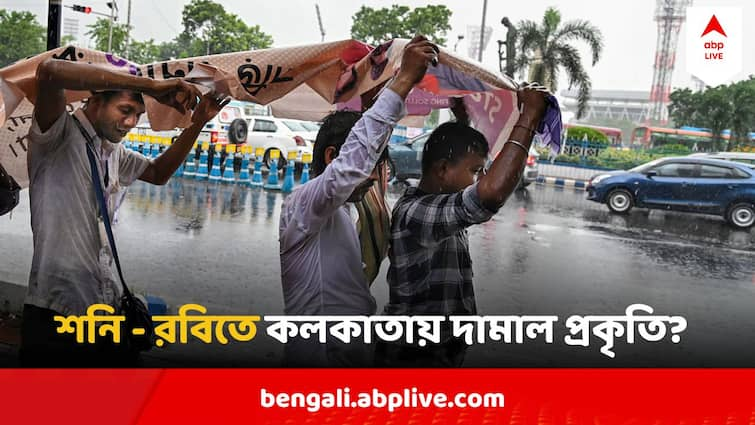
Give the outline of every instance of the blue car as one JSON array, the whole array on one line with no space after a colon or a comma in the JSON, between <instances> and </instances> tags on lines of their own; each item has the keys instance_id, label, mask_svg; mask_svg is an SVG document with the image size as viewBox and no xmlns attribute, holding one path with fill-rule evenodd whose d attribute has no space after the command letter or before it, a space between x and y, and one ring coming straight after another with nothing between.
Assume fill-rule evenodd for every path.
<instances>
[{"instance_id":1,"label":"blue car","mask_svg":"<svg viewBox=\"0 0 755 425\"><path fill-rule=\"evenodd\" d=\"M755 171L747 165L736 162L695 157L675 157L658 159L626 171L616 171L599 174L591 178L587 186L588 199L600 203L605 203L613 213L627 214L634 206L642 208L671 210L696 213L721 215L734 227L743 229L751 227L755 222Z\"/></svg>"}]
</instances>

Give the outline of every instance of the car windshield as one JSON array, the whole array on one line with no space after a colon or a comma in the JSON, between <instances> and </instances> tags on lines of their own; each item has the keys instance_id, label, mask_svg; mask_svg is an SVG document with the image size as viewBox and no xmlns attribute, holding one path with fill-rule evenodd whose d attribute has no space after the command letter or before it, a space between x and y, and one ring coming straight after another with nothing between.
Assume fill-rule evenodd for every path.
<instances>
[{"instance_id":1,"label":"car windshield","mask_svg":"<svg viewBox=\"0 0 755 425\"><path fill-rule=\"evenodd\" d=\"M643 173L649 170L658 164L664 159L662 157L661 159L657 159L641 165L633 168L627 171L638 173Z\"/></svg>"},{"instance_id":2,"label":"car windshield","mask_svg":"<svg viewBox=\"0 0 755 425\"><path fill-rule=\"evenodd\" d=\"M283 120L284 125L292 131L308 131L301 123L294 121L287 120Z\"/></svg>"},{"instance_id":3,"label":"car windshield","mask_svg":"<svg viewBox=\"0 0 755 425\"><path fill-rule=\"evenodd\" d=\"M310 131L319 131L320 127L319 125L313 122L301 122L301 125Z\"/></svg>"},{"instance_id":4,"label":"car windshield","mask_svg":"<svg viewBox=\"0 0 755 425\"><path fill-rule=\"evenodd\" d=\"M407 145L411 145L417 143L424 144L424 143L429 137L430 133L426 133L424 134L416 137L412 139L410 139L405 142Z\"/></svg>"}]
</instances>

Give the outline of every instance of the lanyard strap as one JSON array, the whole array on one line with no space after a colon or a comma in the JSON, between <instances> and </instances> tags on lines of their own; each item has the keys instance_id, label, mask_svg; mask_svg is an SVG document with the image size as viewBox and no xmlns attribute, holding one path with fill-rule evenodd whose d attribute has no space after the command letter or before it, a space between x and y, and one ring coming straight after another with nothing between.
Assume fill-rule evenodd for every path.
<instances>
[{"instance_id":1,"label":"lanyard strap","mask_svg":"<svg viewBox=\"0 0 755 425\"><path fill-rule=\"evenodd\" d=\"M74 115L73 118L87 142L86 145L86 150L90 165L92 180L97 200L99 205L100 215L104 223L108 239L122 286L126 297L132 298L132 295L127 286L124 279L114 239L107 207L104 196L94 152L94 143L90 135L83 127L80 121Z\"/></svg>"}]
</instances>

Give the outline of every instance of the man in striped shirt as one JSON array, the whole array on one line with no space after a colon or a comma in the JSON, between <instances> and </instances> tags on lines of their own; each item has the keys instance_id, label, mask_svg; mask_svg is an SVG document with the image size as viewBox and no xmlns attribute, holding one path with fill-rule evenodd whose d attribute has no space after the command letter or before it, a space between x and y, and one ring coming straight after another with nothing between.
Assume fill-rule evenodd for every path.
<instances>
[{"instance_id":1,"label":"man in striped shirt","mask_svg":"<svg viewBox=\"0 0 755 425\"><path fill-rule=\"evenodd\" d=\"M313 151L312 171L315 177L292 192L286 199L282 207L279 232L282 285L285 311L286 315L373 315L377 309L365 275L360 243L349 205L362 199L378 177L377 170L393 128L405 113L404 101L409 92L423 77L428 65L437 53L437 48L423 37L417 36L407 45L403 53L400 70L368 111L362 115L352 112L340 111L327 116L318 134ZM325 345L314 339L296 338L285 346L285 365L290 366L367 366L372 364L373 348L359 342L345 344L329 336Z\"/></svg>"}]
</instances>

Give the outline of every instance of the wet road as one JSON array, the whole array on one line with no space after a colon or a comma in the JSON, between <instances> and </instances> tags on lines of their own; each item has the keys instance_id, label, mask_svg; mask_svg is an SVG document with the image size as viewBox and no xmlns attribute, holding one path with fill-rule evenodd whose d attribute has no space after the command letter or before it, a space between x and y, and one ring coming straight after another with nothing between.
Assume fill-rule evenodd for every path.
<instances>
[{"instance_id":1,"label":"wet road","mask_svg":"<svg viewBox=\"0 0 755 425\"><path fill-rule=\"evenodd\" d=\"M755 366L755 229L748 232L731 230L721 218L636 209L627 217L610 215L605 207L585 200L583 193L533 185L529 190L515 194L492 221L469 229L479 314L483 315L558 315L561 324L557 324L554 344L535 343L475 346L468 352L467 366ZM161 188L141 183L134 184L120 213L116 233L126 278L137 291L163 296L172 306L193 302L206 305L212 314L279 314L282 310L277 235L278 217L283 194L254 189L176 179ZM614 360L599 353L600 343L585 347L566 346L562 341L565 334L562 324L569 315L620 315L632 303L648 304L660 315L682 315L689 321L679 344L672 344L668 337L657 343L616 344ZM31 261L32 245L28 217L28 197L26 192L12 219L0 217L0 281L25 283ZM281 348L279 344L259 341L260 337L242 347L207 346L190 352L174 346L167 349L185 357L187 364L250 365L275 365ZM373 285L380 312L387 299L384 262L381 276ZM401 186L391 188L390 202L400 194Z\"/></svg>"}]
</instances>

